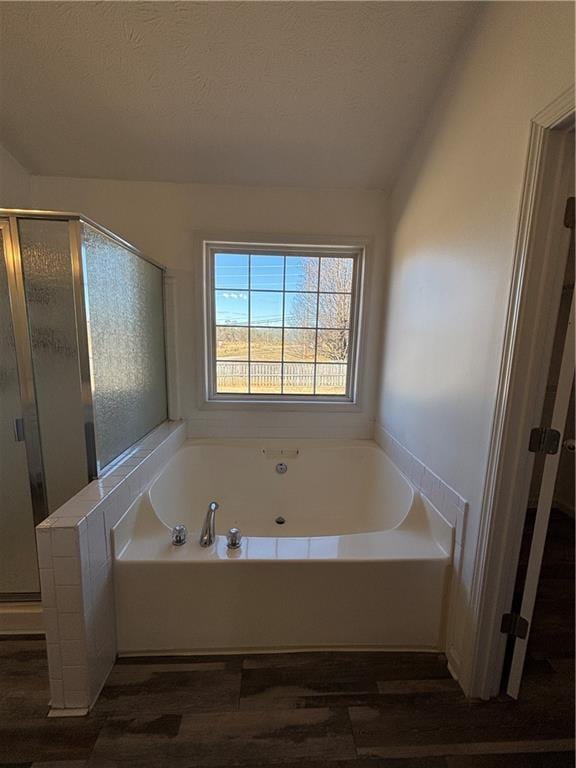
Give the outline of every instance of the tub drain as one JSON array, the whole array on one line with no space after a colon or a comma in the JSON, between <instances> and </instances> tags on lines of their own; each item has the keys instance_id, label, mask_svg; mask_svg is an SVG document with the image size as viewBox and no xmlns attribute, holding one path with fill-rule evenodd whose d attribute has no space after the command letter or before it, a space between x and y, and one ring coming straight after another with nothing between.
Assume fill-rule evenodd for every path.
<instances>
[{"instance_id":1,"label":"tub drain","mask_svg":"<svg viewBox=\"0 0 576 768\"><path fill-rule=\"evenodd\" d=\"M275 520L276 524L281 525L283 525L285 522L285 518L281 516L278 516Z\"/></svg>"}]
</instances>

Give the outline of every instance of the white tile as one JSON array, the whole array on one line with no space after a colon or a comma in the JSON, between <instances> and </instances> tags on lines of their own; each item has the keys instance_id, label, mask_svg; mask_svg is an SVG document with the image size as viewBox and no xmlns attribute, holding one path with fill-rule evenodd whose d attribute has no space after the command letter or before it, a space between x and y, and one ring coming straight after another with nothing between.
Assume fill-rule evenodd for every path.
<instances>
[{"instance_id":1,"label":"white tile","mask_svg":"<svg viewBox=\"0 0 576 768\"><path fill-rule=\"evenodd\" d=\"M60 653L63 666L67 666L71 667L76 666L81 666L85 665L87 654L86 647L82 641L63 641L60 642Z\"/></svg>"},{"instance_id":2,"label":"white tile","mask_svg":"<svg viewBox=\"0 0 576 768\"><path fill-rule=\"evenodd\" d=\"M121 464L115 467L114 467L108 471L103 473L99 479L102 481L110 479L115 478L119 481L125 477L133 468Z\"/></svg>"},{"instance_id":3,"label":"white tile","mask_svg":"<svg viewBox=\"0 0 576 768\"><path fill-rule=\"evenodd\" d=\"M134 497L141 493L146 484L146 480L145 473L143 468L137 468L131 475L128 481L131 492Z\"/></svg>"},{"instance_id":4,"label":"white tile","mask_svg":"<svg viewBox=\"0 0 576 768\"><path fill-rule=\"evenodd\" d=\"M79 530L79 556L81 561L89 562L88 530L88 523L86 518Z\"/></svg>"},{"instance_id":5,"label":"white tile","mask_svg":"<svg viewBox=\"0 0 576 768\"><path fill-rule=\"evenodd\" d=\"M48 529L49 530L52 526L54 524L55 518L53 515L51 515L45 519L37 526L36 525L36 530L41 529L39 530L44 530Z\"/></svg>"},{"instance_id":6,"label":"white tile","mask_svg":"<svg viewBox=\"0 0 576 768\"><path fill-rule=\"evenodd\" d=\"M460 546L464 546L465 530L465 526L466 518L465 513L461 510L459 508L455 507L457 519L456 524L456 541Z\"/></svg>"},{"instance_id":7,"label":"white tile","mask_svg":"<svg viewBox=\"0 0 576 768\"><path fill-rule=\"evenodd\" d=\"M440 511L445 518L455 527L456 531L456 541L457 539L457 528L458 512L457 508L453 505L449 503L445 503Z\"/></svg>"},{"instance_id":8,"label":"white tile","mask_svg":"<svg viewBox=\"0 0 576 768\"><path fill-rule=\"evenodd\" d=\"M75 514L68 514L61 517L57 511L54 515L54 524L51 529L59 527L74 528L78 528L85 519L85 516L79 512Z\"/></svg>"},{"instance_id":9,"label":"white tile","mask_svg":"<svg viewBox=\"0 0 576 768\"><path fill-rule=\"evenodd\" d=\"M112 504L105 512L105 525L107 533L107 540L111 549L110 538L110 531L118 522L128 509L128 504L126 501L125 505L118 503Z\"/></svg>"},{"instance_id":10,"label":"white tile","mask_svg":"<svg viewBox=\"0 0 576 768\"><path fill-rule=\"evenodd\" d=\"M80 492L77 497L79 501L99 501L107 495L108 491L99 486L97 481L92 481L89 485Z\"/></svg>"},{"instance_id":11,"label":"white tile","mask_svg":"<svg viewBox=\"0 0 576 768\"><path fill-rule=\"evenodd\" d=\"M79 500L75 497L57 510L58 517L84 517L90 513L98 504L98 501L86 500Z\"/></svg>"},{"instance_id":12,"label":"white tile","mask_svg":"<svg viewBox=\"0 0 576 768\"><path fill-rule=\"evenodd\" d=\"M36 530L36 537L38 557L39 567L42 568L50 568L52 564L51 532L50 528L38 527Z\"/></svg>"},{"instance_id":13,"label":"white tile","mask_svg":"<svg viewBox=\"0 0 576 768\"><path fill-rule=\"evenodd\" d=\"M453 555L453 565L454 573L458 574L460 570L462 555L462 549L459 545L455 545ZM456 576L453 584L453 588L457 589L458 580Z\"/></svg>"},{"instance_id":14,"label":"white tile","mask_svg":"<svg viewBox=\"0 0 576 768\"><path fill-rule=\"evenodd\" d=\"M60 612L67 612L72 613L81 612L83 608L81 587L79 586L56 586L56 600L57 610Z\"/></svg>"},{"instance_id":15,"label":"white tile","mask_svg":"<svg viewBox=\"0 0 576 768\"><path fill-rule=\"evenodd\" d=\"M132 456L123 460L118 466L118 468L133 468L139 466L143 458L139 456Z\"/></svg>"},{"instance_id":16,"label":"white tile","mask_svg":"<svg viewBox=\"0 0 576 768\"><path fill-rule=\"evenodd\" d=\"M432 501L438 510L442 510L444 503L444 485L438 476L434 475L433 481L432 492Z\"/></svg>"},{"instance_id":17,"label":"white tile","mask_svg":"<svg viewBox=\"0 0 576 768\"><path fill-rule=\"evenodd\" d=\"M91 703L88 694L87 690L75 691L71 691L64 688L64 694L65 704L66 708L77 709L85 709L89 707Z\"/></svg>"},{"instance_id":18,"label":"white tile","mask_svg":"<svg viewBox=\"0 0 576 768\"><path fill-rule=\"evenodd\" d=\"M54 526L51 530L51 536L52 554L53 558L58 557L74 557L78 555L78 534L75 527Z\"/></svg>"},{"instance_id":19,"label":"white tile","mask_svg":"<svg viewBox=\"0 0 576 768\"><path fill-rule=\"evenodd\" d=\"M62 679L62 667L60 651L60 644L56 643L48 642L46 646L49 672L49 677L52 679Z\"/></svg>"},{"instance_id":20,"label":"white tile","mask_svg":"<svg viewBox=\"0 0 576 768\"><path fill-rule=\"evenodd\" d=\"M40 576L41 594L42 605L44 610L56 610L56 602L54 582L54 578L52 569L40 568L39 572Z\"/></svg>"},{"instance_id":21,"label":"white tile","mask_svg":"<svg viewBox=\"0 0 576 768\"><path fill-rule=\"evenodd\" d=\"M422 483L422 491L427 498L431 500L432 491L433 487L433 479L432 475L429 470L425 469L423 476Z\"/></svg>"},{"instance_id":22,"label":"white tile","mask_svg":"<svg viewBox=\"0 0 576 768\"><path fill-rule=\"evenodd\" d=\"M62 667L62 677L64 684L65 696L67 691L83 691L87 690L88 684L88 674L86 666L74 666L72 667Z\"/></svg>"},{"instance_id":23,"label":"white tile","mask_svg":"<svg viewBox=\"0 0 576 768\"><path fill-rule=\"evenodd\" d=\"M60 639L65 640L82 640L84 632L84 623L81 614L77 613L60 613L58 616L58 624Z\"/></svg>"},{"instance_id":24,"label":"white tile","mask_svg":"<svg viewBox=\"0 0 576 768\"><path fill-rule=\"evenodd\" d=\"M88 533L87 532L81 536L81 554L80 558L81 584L84 604L83 607L84 613L89 613L90 593L90 561L88 543Z\"/></svg>"},{"instance_id":25,"label":"white tile","mask_svg":"<svg viewBox=\"0 0 576 768\"><path fill-rule=\"evenodd\" d=\"M414 473L413 477L413 481L416 487L420 488L422 484L422 480L424 475L425 469L423 464L419 460L415 458L414 461L413 471Z\"/></svg>"},{"instance_id":26,"label":"white tile","mask_svg":"<svg viewBox=\"0 0 576 768\"><path fill-rule=\"evenodd\" d=\"M468 507L468 503L460 494L456 493L456 498L457 496L455 503L461 511L466 512L466 511Z\"/></svg>"},{"instance_id":27,"label":"white tile","mask_svg":"<svg viewBox=\"0 0 576 768\"><path fill-rule=\"evenodd\" d=\"M64 692L63 683L61 679L50 679L50 704L52 708L57 708L59 709L65 707L64 698Z\"/></svg>"},{"instance_id":28,"label":"white tile","mask_svg":"<svg viewBox=\"0 0 576 768\"><path fill-rule=\"evenodd\" d=\"M56 586L69 586L80 585L80 563L79 558L71 557L53 557L54 575L54 581Z\"/></svg>"},{"instance_id":29,"label":"white tile","mask_svg":"<svg viewBox=\"0 0 576 768\"><path fill-rule=\"evenodd\" d=\"M88 548L90 564L90 571L96 571L107 561L107 550L103 511L99 509L93 512L88 519Z\"/></svg>"},{"instance_id":30,"label":"white tile","mask_svg":"<svg viewBox=\"0 0 576 768\"><path fill-rule=\"evenodd\" d=\"M125 474L120 476L116 475L111 475L107 477L100 479L98 482L101 487L110 491L116 488L120 483L124 481L127 475Z\"/></svg>"},{"instance_id":31,"label":"white tile","mask_svg":"<svg viewBox=\"0 0 576 768\"><path fill-rule=\"evenodd\" d=\"M47 642L58 642L60 636L57 610L43 609L43 621Z\"/></svg>"},{"instance_id":32,"label":"white tile","mask_svg":"<svg viewBox=\"0 0 576 768\"><path fill-rule=\"evenodd\" d=\"M111 590L112 584L112 567L111 563L107 563L97 571L91 574L91 579L92 599L96 602L101 600L105 597L108 590Z\"/></svg>"}]
</instances>

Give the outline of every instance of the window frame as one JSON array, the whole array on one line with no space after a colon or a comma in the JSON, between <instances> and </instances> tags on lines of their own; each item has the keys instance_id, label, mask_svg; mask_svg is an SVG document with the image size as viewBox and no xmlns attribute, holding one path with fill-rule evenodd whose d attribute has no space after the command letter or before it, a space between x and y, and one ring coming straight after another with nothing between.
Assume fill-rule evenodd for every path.
<instances>
[{"instance_id":1,"label":"window frame","mask_svg":"<svg viewBox=\"0 0 576 768\"><path fill-rule=\"evenodd\" d=\"M339 409L356 408L358 404L359 380L359 364L362 345L362 323L364 311L364 281L366 245L362 243L327 242L323 240L315 244L281 241L277 239L265 242L245 239L223 240L203 240L203 273L202 286L203 298L204 372L204 404L215 406L243 406L266 405L290 409L314 406L333 406ZM346 379L346 391L343 395L262 393L217 393L216 388L216 328L215 305L215 253L236 253L241 254L315 257L320 256L353 258L353 266L349 336L349 344ZM289 326L276 326L285 330Z\"/></svg>"}]
</instances>

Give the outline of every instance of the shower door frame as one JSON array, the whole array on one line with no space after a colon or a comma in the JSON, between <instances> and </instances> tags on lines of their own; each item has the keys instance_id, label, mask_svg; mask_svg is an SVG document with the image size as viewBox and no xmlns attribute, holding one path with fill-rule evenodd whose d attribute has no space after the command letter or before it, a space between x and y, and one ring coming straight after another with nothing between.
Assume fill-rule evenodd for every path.
<instances>
[{"instance_id":1,"label":"shower door frame","mask_svg":"<svg viewBox=\"0 0 576 768\"><path fill-rule=\"evenodd\" d=\"M95 427L92 394L92 380L86 310L83 243L81 228L82 223L87 224L136 256L160 269L164 278L166 268L114 233L78 212L69 212L0 208L0 228L2 234L15 348L25 446L28 468L28 477L31 491L33 523L35 527L49 515L46 479L43 463L39 416L37 403L30 329L26 301L18 222L22 219L36 219L68 222L68 227L77 343L85 441L86 446L88 482L98 478L99 470L96 448ZM39 599L39 593L0 593L0 602L31 601ZM165 311L165 286L162 278L162 300ZM164 321L164 337L166 334L166 325Z\"/></svg>"},{"instance_id":2,"label":"shower door frame","mask_svg":"<svg viewBox=\"0 0 576 768\"><path fill-rule=\"evenodd\" d=\"M20 397L21 417L24 429L24 439L31 496L34 527L48 516L48 507L44 469L43 465L34 377L32 352L25 294L17 218L8 215L0 208L0 226L3 236L4 256L7 279Z\"/></svg>"}]
</instances>

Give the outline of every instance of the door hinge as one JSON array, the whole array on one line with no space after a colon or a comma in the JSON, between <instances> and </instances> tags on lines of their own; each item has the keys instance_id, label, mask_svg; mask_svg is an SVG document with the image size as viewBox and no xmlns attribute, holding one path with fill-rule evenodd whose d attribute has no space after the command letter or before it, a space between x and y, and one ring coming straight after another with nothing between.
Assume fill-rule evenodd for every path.
<instances>
[{"instance_id":1,"label":"door hinge","mask_svg":"<svg viewBox=\"0 0 576 768\"><path fill-rule=\"evenodd\" d=\"M529 623L526 619L515 613L506 613L508 614L503 614L501 624L501 632L523 640L528 636Z\"/></svg>"},{"instance_id":2,"label":"door hinge","mask_svg":"<svg viewBox=\"0 0 576 768\"><path fill-rule=\"evenodd\" d=\"M558 430L548 428L538 427L532 429L530 433L529 446L529 451L535 453L556 454L559 449L561 434Z\"/></svg>"},{"instance_id":3,"label":"door hinge","mask_svg":"<svg viewBox=\"0 0 576 768\"><path fill-rule=\"evenodd\" d=\"M564 225L566 228L573 229L575 228L575 198L572 196L567 198L565 210L564 215Z\"/></svg>"},{"instance_id":4,"label":"door hinge","mask_svg":"<svg viewBox=\"0 0 576 768\"><path fill-rule=\"evenodd\" d=\"M14 421L14 438L16 442L23 442L25 438L24 433L24 422L23 418L15 418Z\"/></svg>"}]
</instances>

